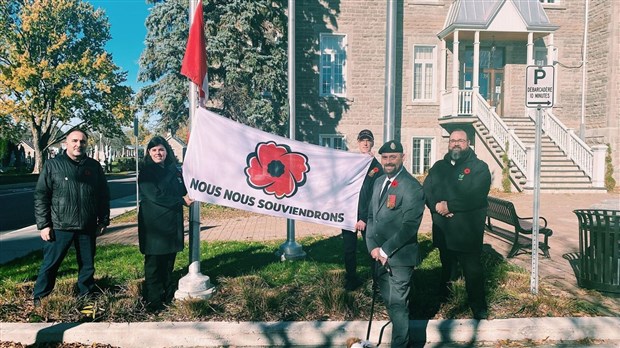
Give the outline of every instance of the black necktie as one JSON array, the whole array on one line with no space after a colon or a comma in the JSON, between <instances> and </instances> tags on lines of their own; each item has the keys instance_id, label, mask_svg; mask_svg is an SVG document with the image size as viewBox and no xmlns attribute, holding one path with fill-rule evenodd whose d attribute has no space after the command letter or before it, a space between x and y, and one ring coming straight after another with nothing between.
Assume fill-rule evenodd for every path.
<instances>
[{"instance_id":1,"label":"black necktie","mask_svg":"<svg viewBox=\"0 0 620 348\"><path fill-rule=\"evenodd\" d=\"M380 202L382 202L386 194L391 183L391 180L387 180L381 192L380 197Z\"/></svg>"}]
</instances>

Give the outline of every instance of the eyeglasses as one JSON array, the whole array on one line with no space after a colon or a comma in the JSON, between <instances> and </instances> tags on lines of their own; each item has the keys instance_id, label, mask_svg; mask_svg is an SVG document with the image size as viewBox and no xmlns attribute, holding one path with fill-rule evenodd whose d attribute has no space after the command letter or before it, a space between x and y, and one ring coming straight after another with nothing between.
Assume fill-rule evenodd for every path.
<instances>
[{"instance_id":1,"label":"eyeglasses","mask_svg":"<svg viewBox=\"0 0 620 348\"><path fill-rule=\"evenodd\" d=\"M465 139L450 139L449 142L451 144L460 143L462 144L467 142L467 140Z\"/></svg>"}]
</instances>

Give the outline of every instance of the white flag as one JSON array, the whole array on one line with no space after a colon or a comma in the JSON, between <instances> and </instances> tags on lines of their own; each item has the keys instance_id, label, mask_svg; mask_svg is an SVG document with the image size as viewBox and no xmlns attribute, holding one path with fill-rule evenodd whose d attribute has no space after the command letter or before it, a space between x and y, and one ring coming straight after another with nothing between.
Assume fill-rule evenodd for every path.
<instances>
[{"instance_id":1,"label":"white flag","mask_svg":"<svg viewBox=\"0 0 620 348\"><path fill-rule=\"evenodd\" d=\"M373 157L364 154L347 152L305 143L264 132L235 122L202 108L198 108L192 123L192 130L183 165L183 175L190 197L196 200L274 216L306 221L352 230L357 222L357 208L360 189Z\"/></svg>"}]
</instances>

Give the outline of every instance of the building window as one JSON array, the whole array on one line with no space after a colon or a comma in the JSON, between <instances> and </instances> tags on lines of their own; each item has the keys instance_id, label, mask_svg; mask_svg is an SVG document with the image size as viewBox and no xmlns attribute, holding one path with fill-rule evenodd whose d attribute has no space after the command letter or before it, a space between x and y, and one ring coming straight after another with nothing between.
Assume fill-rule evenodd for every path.
<instances>
[{"instance_id":1,"label":"building window","mask_svg":"<svg viewBox=\"0 0 620 348\"><path fill-rule=\"evenodd\" d=\"M434 71L435 67L435 46L414 46L413 69L413 101L431 101L435 99L435 75Z\"/></svg>"},{"instance_id":2,"label":"building window","mask_svg":"<svg viewBox=\"0 0 620 348\"><path fill-rule=\"evenodd\" d=\"M545 47L534 47L534 64L538 66L542 66L549 65L547 62L547 48Z\"/></svg>"},{"instance_id":3,"label":"building window","mask_svg":"<svg viewBox=\"0 0 620 348\"><path fill-rule=\"evenodd\" d=\"M321 34L320 39L321 52L320 61L320 96L333 96L344 97L346 93L346 73L345 69L346 61L346 35L341 35Z\"/></svg>"},{"instance_id":4,"label":"building window","mask_svg":"<svg viewBox=\"0 0 620 348\"><path fill-rule=\"evenodd\" d=\"M433 153L432 148L434 143L433 138L427 137L414 137L412 147L412 174L417 175L422 175L428 172L433 162Z\"/></svg>"},{"instance_id":5,"label":"building window","mask_svg":"<svg viewBox=\"0 0 620 348\"><path fill-rule=\"evenodd\" d=\"M319 143L321 146L328 147L334 149L346 150L344 146L344 136L342 135L324 134L320 134L319 137Z\"/></svg>"},{"instance_id":6,"label":"building window","mask_svg":"<svg viewBox=\"0 0 620 348\"><path fill-rule=\"evenodd\" d=\"M539 0L541 3L546 4L559 4L560 0Z\"/></svg>"}]
</instances>

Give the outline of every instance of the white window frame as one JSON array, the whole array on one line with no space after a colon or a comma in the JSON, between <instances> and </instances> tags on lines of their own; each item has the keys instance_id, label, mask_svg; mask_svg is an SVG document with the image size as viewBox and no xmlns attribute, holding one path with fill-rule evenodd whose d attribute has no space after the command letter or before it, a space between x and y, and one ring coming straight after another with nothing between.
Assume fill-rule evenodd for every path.
<instances>
[{"instance_id":1,"label":"white window frame","mask_svg":"<svg viewBox=\"0 0 620 348\"><path fill-rule=\"evenodd\" d=\"M416 150L414 144L416 140L422 140L421 144L424 144L424 141L429 141L429 160L427 171L431 168L435 161L435 151L436 141L435 137L431 136L413 136L411 139L411 154L410 158L411 168L410 168L412 175L422 175L426 173L423 168L424 164L423 162L424 156L422 152L418 156L418 163L415 163L414 158ZM420 148L421 151L424 148ZM422 169L422 172L419 170Z\"/></svg>"},{"instance_id":2,"label":"white window frame","mask_svg":"<svg viewBox=\"0 0 620 348\"><path fill-rule=\"evenodd\" d=\"M328 147L332 149L335 149L346 150L346 144L344 135L336 134L319 134L319 145L322 146ZM340 147L337 146L339 141L340 143Z\"/></svg>"},{"instance_id":3,"label":"white window frame","mask_svg":"<svg viewBox=\"0 0 620 348\"><path fill-rule=\"evenodd\" d=\"M412 59L413 64L412 65L412 102L431 102L436 101L437 77L437 45L427 45L417 44L413 46ZM416 98L416 64L422 64L421 70L422 72L420 78L422 79L421 83L422 89L421 94L422 98ZM432 54L431 58L423 59L416 59L416 48L432 48ZM427 81L427 76L423 73L430 64L432 73L431 80L433 81ZM426 97L428 88L431 88L430 97Z\"/></svg>"},{"instance_id":4,"label":"white window frame","mask_svg":"<svg viewBox=\"0 0 620 348\"><path fill-rule=\"evenodd\" d=\"M325 96L346 97L346 88L347 78L346 74L347 60L347 36L344 34L333 34L320 34L320 54L318 70L319 68L319 95L325 97ZM331 39L336 39L340 37L340 45L341 51L335 50L331 47L327 47L327 41ZM329 69L329 76L327 79L323 62L329 59L330 65L325 69ZM342 79L342 90L337 92L335 83L338 79ZM324 88L324 83L329 85L329 91ZM339 59L343 62L339 64Z\"/></svg>"}]
</instances>

